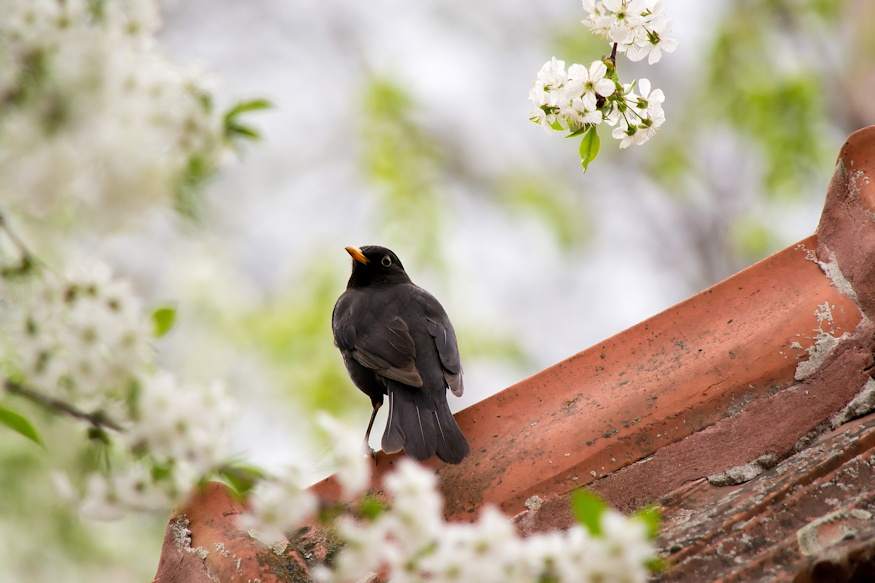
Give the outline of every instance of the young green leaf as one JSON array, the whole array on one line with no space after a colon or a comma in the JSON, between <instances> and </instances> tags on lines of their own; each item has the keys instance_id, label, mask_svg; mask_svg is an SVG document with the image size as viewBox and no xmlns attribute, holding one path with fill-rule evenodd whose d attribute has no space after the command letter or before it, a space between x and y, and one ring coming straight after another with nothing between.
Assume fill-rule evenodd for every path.
<instances>
[{"instance_id":1,"label":"young green leaf","mask_svg":"<svg viewBox=\"0 0 875 583\"><path fill-rule=\"evenodd\" d=\"M240 102L226 112L224 118L225 136L230 139L237 138L242 138L256 140L260 138L260 133L255 129L239 122L239 118L241 114L268 109L273 107L272 103L265 99L255 99L253 100Z\"/></svg>"},{"instance_id":2,"label":"young green leaf","mask_svg":"<svg viewBox=\"0 0 875 583\"><path fill-rule=\"evenodd\" d=\"M579 489L572 492L570 498L573 513L579 522L585 526L593 536L598 536L602 534L601 523L601 517L607 507L606 503L598 496L583 489Z\"/></svg>"},{"instance_id":3,"label":"young green leaf","mask_svg":"<svg viewBox=\"0 0 875 583\"><path fill-rule=\"evenodd\" d=\"M17 432L40 446L45 447L37 431L30 421L21 415L4 407L0 407L0 423Z\"/></svg>"},{"instance_id":4,"label":"young green leaf","mask_svg":"<svg viewBox=\"0 0 875 583\"><path fill-rule=\"evenodd\" d=\"M231 120L235 117L242 113L253 111L265 110L274 106L268 99L252 99L254 100L244 101L238 103L225 113L225 118L226 122Z\"/></svg>"},{"instance_id":5,"label":"young green leaf","mask_svg":"<svg viewBox=\"0 0 875 583\"><path fill-rule=\"evenodd\" d=\"M253 489L253 487L266 476L263 471L252 466L246 466L226 465L219 469L219 474L227 480L231 486L239 496L244 496Z\"/></svg>"},{"instance_id":6,"label":"young green leaf","mask_svg":"<svg viewBox=\"0 0 875 583\"><path fill-rule=\"evenodd\" d=\"M152 318L154 326L154 334L157 339L165 335L171 329L175 322L176 316L176 308L166 306L155 309L152 314Z\"/></svg>"},{"instance_id":7,"label":"young green leaf","mask_svg":"<svg viewBox=\"0 0 875 583\"><path fill-rule=\"evenodd\" d=\"M226 126L226 134L229 138L236 137L247 138L253 140L257 140L261 138L261 134L256 129L233 122L229 122Z\"/></svg>"},{"instance_id":8,"label":"young green leaf","mask_svg":"<svg viewBox=\"0 0 875 583\"><path fill-rule=\"evenodd\" d=\"M584 135L581 142L580 149L581 164L585 173L589 164L589 163L593 161L598 154L600 146L600 139L598 135L596 126L594 124Z\"/></svg>"}]
</instances>

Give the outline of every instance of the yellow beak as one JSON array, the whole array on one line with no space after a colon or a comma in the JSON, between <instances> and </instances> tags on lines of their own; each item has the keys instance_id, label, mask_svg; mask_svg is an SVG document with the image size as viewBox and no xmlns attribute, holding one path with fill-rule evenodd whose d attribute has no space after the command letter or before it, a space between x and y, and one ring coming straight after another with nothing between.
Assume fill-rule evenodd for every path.
<instances>
[{"instance_id":1,"label":"yellow beak","mask_svg":"<svg viewBox=\"0 0 875 583\"><path fill-rule=\"evenodd\" d=\"M369 263L369 261L364 255L359 248L352 246L348 246L344 248L354 260L360 263L365 264Z\"/></svg>"}]
</instances>

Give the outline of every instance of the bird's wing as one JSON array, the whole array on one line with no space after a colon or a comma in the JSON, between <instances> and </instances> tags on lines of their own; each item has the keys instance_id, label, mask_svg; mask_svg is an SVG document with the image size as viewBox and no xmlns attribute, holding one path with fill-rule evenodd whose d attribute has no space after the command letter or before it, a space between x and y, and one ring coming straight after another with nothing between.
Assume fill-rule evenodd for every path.
<instances>
[{"instance_id":1,"label":"bird's wing","mask_svg":"<svg viewBox=\"0 0 875 583\"><path fill-rule=\"evenodd\" d=\"M427 292L422 294L419 301L425 312L427 330L432 337L439 354L447 387L457 396L462 396L464 389L462 378L462 367L455 332L447 314L437 300Z\"/></svg>"},{"instance_id":2,"label":"bird's wing","mask_svg":"<svg viewBox=\"0 0 875 583\"><path fill-rule=\"evenodd\" d=\"M333 316L335 342L341 350L348 351L349 355L362 365L385 377L413 387L420 387L424 384L415 366L416 347L407 324L400 316L388 320L384 318L383 313L365 312L355 316L353 307L339 301Z\"/></svg>"},{"instance_id":3,"label":"bird's wing","mask_svg":"<svg viewBox=\"0 0 875 583\"><path fill-rule=\"evenodd\" d=\"M416 353L415 343L409 332L409 328L403 319L397 317L387 323L376 327L366 336L358 336L351 356L363 365L374 370L379 374L383 376L413 387L421 387L423 382L415 366L414 360Z\"/></svg>"}]
</instances>

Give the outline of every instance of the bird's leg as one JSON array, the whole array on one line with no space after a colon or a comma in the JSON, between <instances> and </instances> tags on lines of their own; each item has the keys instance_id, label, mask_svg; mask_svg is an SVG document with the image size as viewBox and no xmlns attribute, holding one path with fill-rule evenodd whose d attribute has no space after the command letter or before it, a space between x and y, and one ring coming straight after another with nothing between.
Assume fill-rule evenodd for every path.
<instances>
[{"instance_id":1,"label":"bird's leg","mask_svg":"<svg viewBox=\"0 0 875 583\"><path fill-rule=\"evenodd\" d=\"M367 427L364 439L364 446L366 454L373 458L376 466L378 458L375 450L370 447L369 442L369 437L377 412L382 404L382 400L378 401L374 401L372 413Z\"/></svg>"}]
</instances>

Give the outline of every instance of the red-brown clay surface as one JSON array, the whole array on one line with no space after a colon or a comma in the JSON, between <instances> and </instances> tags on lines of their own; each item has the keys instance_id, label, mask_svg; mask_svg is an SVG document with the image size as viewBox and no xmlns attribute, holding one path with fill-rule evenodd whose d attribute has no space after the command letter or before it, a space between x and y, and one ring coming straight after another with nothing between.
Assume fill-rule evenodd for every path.
<instances>
[{"instance_id":1,"label":"red-brown clay surface","mask_svg":"<svg viewBox=\"0 0 875 583\"><path fill-rule=\"evenodd\" d=\"M279 554L262 547L237 525L236 519L244 510L245 506L234 498L223 484L209 482L202 491L194 494L188 504L174 512L167 527L162 554L154 583L201 583L259 581L263 583L275 583L307 580L307 569L295 550L284 551Z\"/></svg>"}]
</instances>

